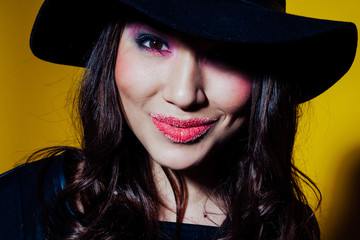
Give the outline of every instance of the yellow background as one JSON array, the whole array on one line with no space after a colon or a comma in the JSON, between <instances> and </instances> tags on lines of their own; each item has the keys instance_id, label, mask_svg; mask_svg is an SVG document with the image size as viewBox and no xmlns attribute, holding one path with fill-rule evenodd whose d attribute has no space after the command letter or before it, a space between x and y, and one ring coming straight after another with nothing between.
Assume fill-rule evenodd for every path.
<instances>
[{"instance_id":1,"label":"yellow background","mask_svg":"<svg viewBox=\"0 0 360 240\"><path fill-rule=\"evenodd\" d=\"M38 149L49 146L65 144L74 144L74 134L69 117L71 101L67 101L68 97L68 90L76 86L76 80L81 73L81 69L52 64L39 60L32 56L29 47L29 37L32 25L38 10L42 4L42 0L0 0L0 173L10 169L16 164L23 162L26 155ZM351 188L346 177L360 164L360 109L359 105L360 75L359 54L357 54L353 67L334 87L319 97L304 105L304 116L301 122L296 147L296 157L297 165L309 175L318 185L323 194L323 202L320 210L317 214L324 237L328 234L332 216L342 203L343 189ZM306 16L355 22L360 28L360 2L356 0L287 0L287 12Z\"/></svg>"}]
</instances>

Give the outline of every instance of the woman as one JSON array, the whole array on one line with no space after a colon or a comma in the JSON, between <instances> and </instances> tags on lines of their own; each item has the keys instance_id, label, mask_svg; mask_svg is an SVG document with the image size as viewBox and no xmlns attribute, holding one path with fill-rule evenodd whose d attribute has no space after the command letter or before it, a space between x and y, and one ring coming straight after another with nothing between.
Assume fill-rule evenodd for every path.
<instances>
[{"instance_id":1,"label":"woman","mask_svg":"<svg viewBox=\"0 0 360 240\"><path fill-rule=\"evenodd\" d=\"M308 178L292 165L292 150L296 129L298 104L319 95L337 81L351 67L356 47L356 29L354 24L313 19L285 14L285 3L281 1L118 1L75 1L46 0L40 11L31 35L31 47L34 54L45 61L86 67L77 100L82 129L82 145L80 149L57 147L47 151L48 158L22 166L1 177L3 211L11 218L2 224L1 237L39 239L320 239L316 220L299 186L299 181Z\"/></svg>"}]
</instances>

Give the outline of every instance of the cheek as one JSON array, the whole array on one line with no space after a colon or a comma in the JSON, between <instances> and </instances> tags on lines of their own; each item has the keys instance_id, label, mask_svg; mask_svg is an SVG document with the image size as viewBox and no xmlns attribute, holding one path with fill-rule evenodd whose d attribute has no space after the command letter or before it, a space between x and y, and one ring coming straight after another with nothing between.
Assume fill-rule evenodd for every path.
<instances>
[{"instance_id":1,"label":"cheek","mask_svg":"<svg viewBox=\"0 0 360 240\"><path fill-rule=\"evenodd\" d=\"M120 95L125 97L131 97L135 94L138 94L141 89L140 87L143 79L145 75L138 63L135 65L136 61L136 57L129 54L123 53L119 51L116 63L115 70L115 79Z\"/></svg>"},{"instance_id":2,"label":"cheek","mask_svg":"<svg viewBox=\"0 0 360 240\"><path fill-rule=\"evenodd\" d=\"M124 40L120 44L115 67L115 79L121 99L125 100L126 97L138 102L151 97L159 93L164 83L171 75L171 70L172 61L167 60L167 58L148 56L142 52L141 52L131 43Z\"/></svg>"},{"instance_id":3,"label":"cheek","mask_svg":"<svg viewBox=\"0 0 360 240\"><path fill-rule=\"evenodd\" d=\"M246 75L237 72L229 71L224 71L211 67L208 73L209 79L207 84L207 88L211 99L220 108L225 112L234 114L244 109L247 105L251 97L252 87L252 82L250 77Z\"/></svg>"},{"instance_id":4,"label":"cheek","mask_svg":"<svg viewBox=\"0 0 360 240\"><path fill-rule=\"evenodd\" d=\"M136 51L123 49L120 48L119 50L115 68L115 79L118 89L120 95L123 101L126 98L130 99L133 101L140 101L156 94L158 90L159 86L159 75L158 70L153 64L142 57Z\"/></svg>"}]
</instances>

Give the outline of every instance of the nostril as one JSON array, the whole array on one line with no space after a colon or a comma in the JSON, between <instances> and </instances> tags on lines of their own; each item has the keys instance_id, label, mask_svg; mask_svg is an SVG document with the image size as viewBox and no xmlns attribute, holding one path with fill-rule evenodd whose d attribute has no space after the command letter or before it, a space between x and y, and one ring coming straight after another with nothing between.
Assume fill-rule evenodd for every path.
<instances>
[{"instance_id":1,"label":"nostril","mask_svg":"<svg viewBox=\"0 0 360 240\"><path fill-rule=\"evenodd\" d=\"M208 101L206 96L203 90L202 89L198 89L197 88L195 92L184 91L180 91L177 89L178 91L164 91L163 96L164 100L169 103L174 105L183 110L189 111L193 111L199 109L208 105Z\"/></svg>"}]
</instances>

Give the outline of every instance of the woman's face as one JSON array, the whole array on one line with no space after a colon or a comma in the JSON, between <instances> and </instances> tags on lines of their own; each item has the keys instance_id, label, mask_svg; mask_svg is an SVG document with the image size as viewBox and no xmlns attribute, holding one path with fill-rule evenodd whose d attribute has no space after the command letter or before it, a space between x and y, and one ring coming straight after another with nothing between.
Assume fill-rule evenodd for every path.
<instances>
[{"instance_id":1,"label":"woman's face","mask_svg":"<svg viewBox=\"0 0 360 240\"><path fill-rule=\"evenodd\" d=\"M210 155L233 136L242 126L247 118L252 85L250 77L228 65L222 60L218 60L217 53L221 46L218 44L196 40L187 37L179 36L175 33L166 33L155 28L141 23L132 23L125 26L119 46L115 70L115 77L124 113L131 129L146 149L153 160L161 165L174 169L185 169L198 163Z\"/></svg>"}]
</instances>

